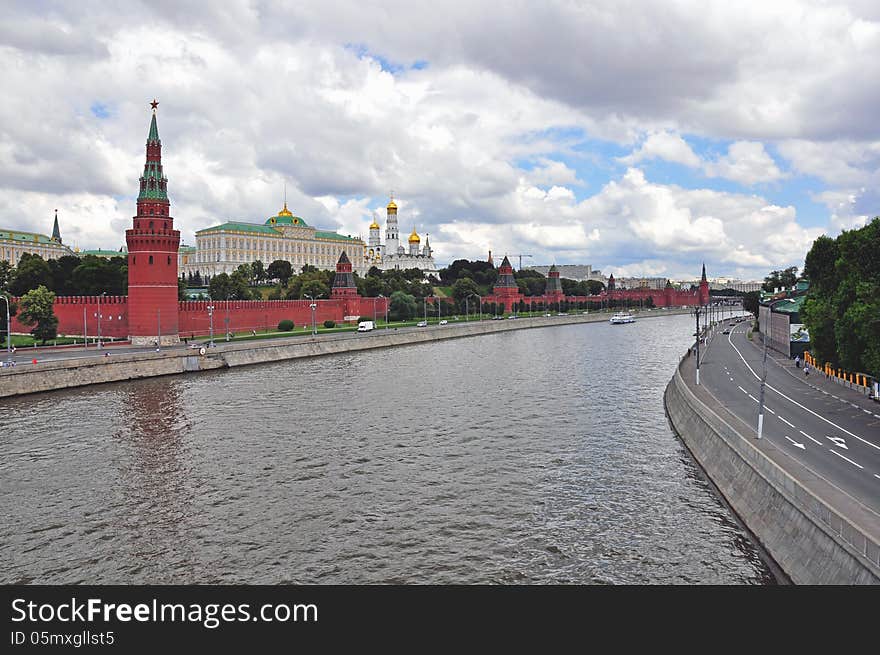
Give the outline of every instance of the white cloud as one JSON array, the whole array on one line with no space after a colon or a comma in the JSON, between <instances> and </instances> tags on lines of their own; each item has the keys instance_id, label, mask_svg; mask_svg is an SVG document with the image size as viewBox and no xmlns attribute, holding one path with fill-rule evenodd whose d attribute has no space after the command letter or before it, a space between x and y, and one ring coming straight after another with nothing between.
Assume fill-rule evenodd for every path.
<instances>
[{"instance_id":1,"label":"white cloud","mask_svg":"<svg viewBox=\"0 0 880 655\"><path fill-rule=\"evenodd\" d=\"M704 168L707 175L711 177L723 177L747 185L777 181L788 176L780 170L775 162L765 150L762 143L754 142L738 141L729 145L727 155L705 163Z\"/></svg>"},{"instance_id":2,"label":"white cloud","mask_svg":"<svg viewBox=\"0 0 880 655\"><path fill-rule=\"evenodd\" d=\"M206 3L129 4L122 15L115 4L31 6L24 2L7 9L0 31L5 93L0 113L0 225L43 232L51 229L51 210L58 206L65 238L74 234L83 246L118 247L131 220L149 116L146 102L156 95L174 220L189 243L195 230L226 220L262 221L280 207L282 184L287 183L289 207L313 225L348 233L365 233L372 209L382 209L391 188L401 200L401 225L430 233L440 262L510 249L564 261L614 265L641 261L683 272L705 255L714 266L757 271L801 259L813 231L799 227L794 210L757 197L651 183L636 169L609 181L610 166L596 140L639 145L622 161L631 166L657 157L749 185L785 177L763 145L774 145L800 175L818 176L834 189L813 188L828 205L833 228L874 212L879 166L875 115L880 87L864 82L880 77L879 15L872 4L783 2L741 8L720 4L705 12L701 3L640 2L638 12L620 11L618 2L523 4L506 8L503 22L491 2L405 3L388 12L355 2L263 3L230 0L221 9ZM734 142L721 158L702 161L682 135ZM99 119L89 110L95 102L107 107L108 117ZM847 214L831 193L852 196ZM428 65L419 71L407 67L419 59Z\"/></svg>"},{"instance_id":3,"label":"white cloud","mask_svg":"<svg viewBox=\"0 0 880 655\"><path fill-rule=\"evenodd\" d=\"M618 158L618 161L627 165L633 165L646 160L657 158L695 168L700 167L702 161L680 135L664 131L650 134L636 151L627 156Z\"/></svg>"}]
</instances>

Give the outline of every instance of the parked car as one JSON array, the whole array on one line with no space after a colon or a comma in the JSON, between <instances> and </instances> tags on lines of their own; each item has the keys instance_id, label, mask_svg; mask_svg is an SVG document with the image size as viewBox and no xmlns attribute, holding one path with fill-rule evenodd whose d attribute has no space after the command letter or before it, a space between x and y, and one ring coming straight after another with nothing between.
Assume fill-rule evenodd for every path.
<instances>
[{"instance_id":1,"label":"parked car","mask_svg":"<svg viewBox=\"0 0 880 655\"><path fill-rule=\"evenodd\" d=\"M440 320L439 325L444 325L448 324L448 320L444 319L442 320Z\"/></svg>"},{"instance_id":2,"label":"parked car","mask_svg":"<svg viewBox=\"0 0 880 655\"><path fill-rule=\"evenodd\" d=\"M374 321L363 321L358 324L357 332L366 332L374 330Z\"/></svg>"},{"instance_id":3,"label":"parked car","mask_svg":"<svg viewBox=\"0 0 880 655\"><path fill-rule=\"evenodd\" d=\"M427 325L427 321L421 321L417 323L417 327L426 327Z\"/></svg>"}]
</instances>

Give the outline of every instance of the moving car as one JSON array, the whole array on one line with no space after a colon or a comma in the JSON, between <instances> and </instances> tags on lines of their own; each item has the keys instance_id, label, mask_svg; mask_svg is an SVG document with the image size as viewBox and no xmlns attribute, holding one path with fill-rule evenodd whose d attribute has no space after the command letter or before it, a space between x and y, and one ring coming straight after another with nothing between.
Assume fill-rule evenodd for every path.
<instances>
[{"instance_id":1,"label":"moving car","mask_svg":"<svg viewBox=\"0 0 880 655\"><path fill-rule=\"evenodd\" d=\"M417 327L426 327L427 325L427 321L421 321L417 323Z\"/></svg>"},{"instance_id":2,"label":"moving car","mask_svg":"<svg viewBox=\"0 0 880 655\"><path fill-rule=\"evenodd\" d=\"M440 320L439 325L444 325L448 324L448 320L444 319L442 320Z\"/></svg>"},{"instance_id":3,"label":"moving car","mask_svg":"<svg viewBox=\"0 0 880 655\"><path fill-rule=\"evenodd\" d=\"M358 324L357 332L365 332L372 331L375 327L373 321L363 321Z\"/></svg>"}]
</instances>

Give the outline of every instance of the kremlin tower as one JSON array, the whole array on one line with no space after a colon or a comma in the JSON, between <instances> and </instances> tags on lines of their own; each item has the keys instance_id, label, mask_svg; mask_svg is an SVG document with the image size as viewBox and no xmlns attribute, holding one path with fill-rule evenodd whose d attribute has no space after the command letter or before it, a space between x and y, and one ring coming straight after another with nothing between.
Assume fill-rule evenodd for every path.
<instances>
[{"instance_id":1,"label":"kremlin tower","mask_svg":"<svg viewBox=\"0 0 880 655\"><path fill-rule=\"evenodd\" d=\"M158 101L151 102L152 115L146 147L146 161L143 174L140 178L140 189L137 201L137 212L131 229L126 230L126 240L128 251L128 332L133 345L147 345L159 340L162 345L178 343L178 252L180 233L173 228L173 220L169 213L170 204L167 195L167 179L163 174L161 159L161 142L158 135L156 112Z\"/></svg>"},{"instance_id":2,"label":"kremlin tower","mask_svg":"<svg viewBox=\"0 0 880 655\"><path fill-rule=\"evenodd\" d=\"M501 304L505 308L501 311L512 311L514 305L522 300L522 296L514 276L512 267L506 254L498 270L498 278L493 287L494 295L497 303Z\"/></svg>"}]
</instances>

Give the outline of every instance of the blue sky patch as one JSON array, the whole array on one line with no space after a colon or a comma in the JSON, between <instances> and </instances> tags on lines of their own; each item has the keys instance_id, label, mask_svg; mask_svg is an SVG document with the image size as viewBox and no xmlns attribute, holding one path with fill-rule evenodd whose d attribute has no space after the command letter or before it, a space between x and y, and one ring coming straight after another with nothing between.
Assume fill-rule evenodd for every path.
<instances>
[{"instance_id":1,"label":"blue sky patch","mask_svg":"<svg viewBox=\"0 0 880 655\"><path fill-rule=\"evenodd\" d=\"M96 118L103 119L110 117L111 113L109 106L99 101L94 101L90 107L90 111Z\"/></svg>"}]
</instances>

